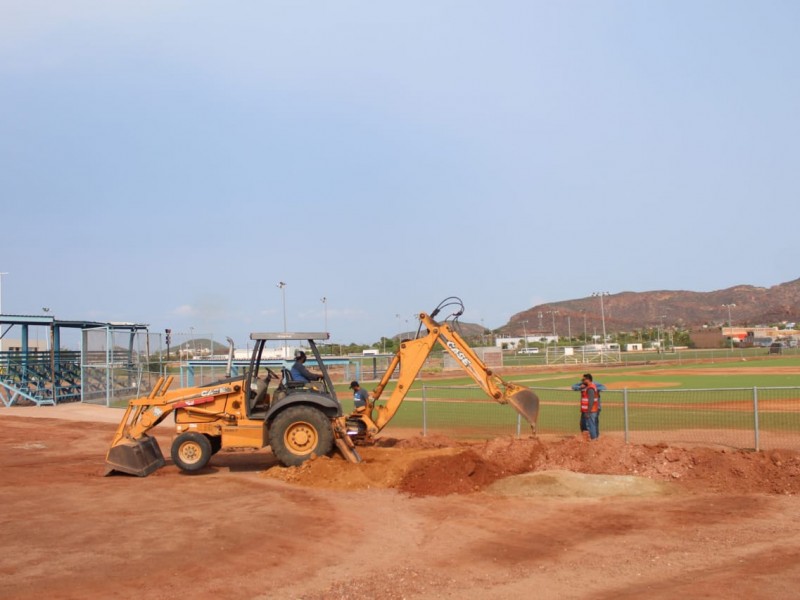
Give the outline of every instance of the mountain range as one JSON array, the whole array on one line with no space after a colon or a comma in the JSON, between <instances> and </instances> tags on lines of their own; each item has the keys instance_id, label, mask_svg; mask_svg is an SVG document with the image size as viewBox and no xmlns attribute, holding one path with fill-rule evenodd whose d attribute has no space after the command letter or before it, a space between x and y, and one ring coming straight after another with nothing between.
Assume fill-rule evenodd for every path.
<instances>
[{"instance_id":1,"label":"mountain range","mask_svg":"<svg viewBox=\"0 0 800 600\"><path fill-rule=\"evenodd\" d=\"M800 278L768 288L744 285L708 292L674 291L623 292L612 294L593 295L585 298L547 303L529 308L513 315L506 324L495 330L499 333L514 336L535 333L580 336L586 331L589 335L602 332L604 324L606 332L618 332L655 327L689 329L726 325L730 321L733 326L755 326L800 321Z\"/></svg>"}]
</instances>

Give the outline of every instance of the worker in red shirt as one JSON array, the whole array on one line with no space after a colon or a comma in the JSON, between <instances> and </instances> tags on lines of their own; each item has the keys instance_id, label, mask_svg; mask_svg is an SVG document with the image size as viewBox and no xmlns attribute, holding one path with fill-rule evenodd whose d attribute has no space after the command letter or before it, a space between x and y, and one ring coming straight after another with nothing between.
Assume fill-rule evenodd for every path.
<instances>
[{"instance_id":1,"label":"worker in red shirt","mask_svg":"<svg viewBox=\"0 0 800 600\"><path fill-rule=\"evenodd\" d=\"M597 439L599 435L599 422L600 400L597 386L594 384L592 375L589 372L583 375L580 388L581 430L586 430L591 440Z\"/></svg>"}]
</instances>

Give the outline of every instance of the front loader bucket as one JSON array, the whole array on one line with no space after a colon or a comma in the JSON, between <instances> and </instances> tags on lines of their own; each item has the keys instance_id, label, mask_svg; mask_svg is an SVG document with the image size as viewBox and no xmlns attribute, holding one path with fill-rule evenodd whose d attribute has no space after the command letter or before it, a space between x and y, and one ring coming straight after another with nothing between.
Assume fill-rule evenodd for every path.
<instances>
[{"instance_id":1,"label":"front loader bucket","mask_svg":"<svg viewBox=\"0 0 800 600\"><path fill-rule=\"evenodd\" d=\"M516 410L520 414L527 419L531 426L532 433L536 435L536 426L538 418L540 399L531 389L523 388L514 392L508 396L508 401Z\"/></svg>"},{"instance_id":2,"label":"front loader bucket","mask_svg":"<svg viewBox=\"0 0 800 600\"><path fill-rule=\"evenodd\" d=\"M165 465L165 460L155 437L145 436L137 441L127 440L110 448L106 460L107 469L105 474L109 475L114 471L142 477L146 476Z\"/></svg>"}]
</instances>

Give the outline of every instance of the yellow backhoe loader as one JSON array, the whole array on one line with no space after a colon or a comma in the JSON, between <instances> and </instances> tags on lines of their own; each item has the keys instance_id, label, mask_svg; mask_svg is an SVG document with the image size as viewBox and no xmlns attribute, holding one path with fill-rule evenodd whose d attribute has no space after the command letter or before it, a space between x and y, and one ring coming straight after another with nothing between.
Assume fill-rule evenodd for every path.
<instances>
[{"instance_id":1,"label":"yellow backhoe loader","mask_svg":"<svg viewBox=\"0 0 800 600\"><path fill-rule=\"evenodd\" d=\"M243 376L226 378L209 385L169 390L173 378L160 378L147 398L131 399L106 456L107 474L115 472L146 476L166 464L156 439L150 435L152 429L170 415L174 415L176 434L171 449L171 459L183 471L194 472L204 468L214 454L223 448L262 448L268 445L284 466L298 466L311 457L329 454L335 445L347 460L357 463L361 460L355 445L368 443L395 415L427 357L438 342L481 387L487 394L501 404L509 403L528 420L534 434L540 400L530 389L503 380L490 371L448 322L438 323L434 319L443 308L457 303L460 309L451 315L455 320L464 312L460 300L449 298L430 314L419 313L420 327L415 339L404 340L366 406L345 416L315 342L328 339L328 333L253 333L249 338L255 342L249 366ZM308 383L292 381L289 370L273 371L262 358L268 341L306 341L322 374L322 380ZM396 385L385 405L377 404L393 373L399 369Z\"/></svg>"}]
</instances>

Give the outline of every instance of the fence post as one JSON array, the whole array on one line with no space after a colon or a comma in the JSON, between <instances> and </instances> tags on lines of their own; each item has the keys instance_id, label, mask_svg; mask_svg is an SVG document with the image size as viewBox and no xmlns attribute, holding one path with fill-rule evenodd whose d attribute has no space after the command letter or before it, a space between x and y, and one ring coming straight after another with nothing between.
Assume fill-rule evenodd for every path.
<instances>
[{"instance_id":1,"label":"fence post","mask_svg":"<svg viewBox=\"0 0 800 600\"><path fill-rule=\"evenodd\" d=\"M760 448L759 419L758 408L758 388L754 386L753 391L753 398L754 420L754 437L755 451L759 452Z\"/></svg>"},{"instance_id":2,"label":"fence post","mask_svg":"<svg viewBox=\"0 0 800 600\"><path fill-rule=\"evenodd\" d=\"M623 400L624 422L624 440L627 445L629 442L629 424L628 401L628 389L624 387L623 394Z\"/></svg>"},{"instance_id":3,"label":"fence post","mask_svg":"<svg viewBox=\"0 0 800 600\"><path fill-rule=\"evenodd\" d=\"M422 434L425 438L427 434L427 415L426 392L426 387L424 383L422 385Z\"/></svg>"},{"instance_id":4,"label":"fence post","mask_svg":"<svg viewBox=\"0 0 800 600\"><path fill-rule=\"evenodd\" d=\"M517 423L516 436L518 440L521 436L521 416L518 412L517 415Z\"/></svg>"}]
</instances>

